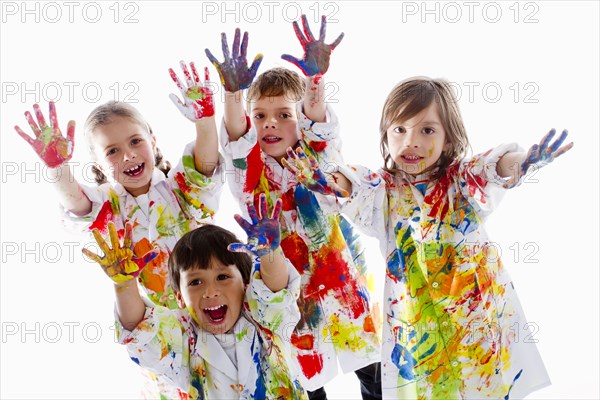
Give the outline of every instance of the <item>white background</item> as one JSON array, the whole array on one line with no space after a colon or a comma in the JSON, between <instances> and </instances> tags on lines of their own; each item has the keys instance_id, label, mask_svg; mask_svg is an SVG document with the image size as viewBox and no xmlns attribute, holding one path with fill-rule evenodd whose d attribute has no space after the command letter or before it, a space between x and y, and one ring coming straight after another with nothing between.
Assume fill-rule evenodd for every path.
<instances>
[{"instance_id":1,"label":"white background","mask_svg":"<svg viewBox=\"0 0 600 400\"><path fill-rule=\"evenodd\" d=\"M225 30L231 40L236 25L250 32L249 56L262 52L265 58L259 72L276 65L289 65L280 59L281 53L302 54L290 23L302 9L310 18L314 33L318 33L315 14L329 15L328 43L343 31L347 35L333 54L327 95L341 121L346 161L376 168L382 164L378 148L378 125L383 101L393 86L404 78L417 75L446 77L460 89L460 105L473 149L477 153L503 142L517 141L525 148L538 141L550 128L569 129L574 149L508 194L487 225L512 276L528 318L537 328L534 335L554 385L530 395L536 399L599 398L598 382L598 263L599 7L596 1L478 2L357 2L247 3L142 1L117 3L55 2L3 2L2 6L1 53L2 106L0 123L2 180L1 207L1 398L136 398L141 382L136 365L128 359L125 349L113 342L113 297L111 285L97 266L84 261L80 253L84 239L66 234L60 225L56 197L34 152L13 132L15 123L30 131L22 114L38 101L46 113L47 100L58 97L58 117L63 129L70 118L78 122L74 162L83 184L91 179L81 172L89 161L81 129L86 117L95 106L113 98L133 101L154 128L160 146L170 161L176 162L183 145L194 138L194 128L171 103L167 95L176 89L166 70L183 60L209 65L203 51L208 46L220 60L220 33ZM359 398L358 380L352 375L340 376L326 387L330 398ZM226 189L217 222L241 234L231 217L238 208ZM365 239L370 267L382 282L383 265L376 242ZM221 118L223 107L217 100L217 116ZM218 81L216 71L210 65L213 81Z\"/></svg>"}]
</instances>

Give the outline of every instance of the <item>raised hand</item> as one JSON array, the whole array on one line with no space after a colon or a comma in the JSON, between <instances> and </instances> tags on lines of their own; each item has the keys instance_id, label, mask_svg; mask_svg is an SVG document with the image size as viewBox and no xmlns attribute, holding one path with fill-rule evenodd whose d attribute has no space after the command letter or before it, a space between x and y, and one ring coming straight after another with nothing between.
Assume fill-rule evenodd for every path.
<instances>
[{"instance_id":1,"label":"raised hand","mask_svg":"<svg viewBox=\"0 0 600 400\"><path fill-rule=\"evenodd\" d=\"M282 164L290 171L296 175L297 180L311 191L327 195L335 194L336 196L345 197L349 196L349 192L340 187L335 181L335 177L331 175L326 176L319 167L318 163L314 157L307 157L303 150L299 148L295 151L289 146L287 150L288 159L282 159Z\"/></svg>"},{"instance_id":2,"label":"raised hand","mask_svg":"<svg viewBox=\"0 0 600 400\"><path fill-rule=\"evenodd\" d=\"M263 59L263 54L257 54L250 68L248 68L247 61L248 32L245 32L240 47L240 29L236 28L232 50L232 55L230 55L226 34L222 32L222 48L224 59L223 63L218 62L209 49L205 49L206 55L217 70L220 76L222 84L227 92L233 93L248 88L251 84Z\"/></svg>"},{"instance_id":3,"label":"raised hand","mask_svg":"<svg viewBox=\"0 0 600 400\"><path fill-rule=\"evenodd\" d=\"M244 230L248 237L248 244L237 243L233 243L228 246L228 249L233 252L250 252L259 258L277 249L280 245L281 238L280 229L280 225L278 220L282 207L282 200L278 199L275 203L271 217L268 217L267 203L265 194L261 193L259 197L259 211L257 211L253 204L248 204L248 212L251 219L251 223L246 220L237 213L234 217L237 222Z\"/></svg>"},{"instance_id":4,"label":"raised hand","mask_svg":"<svg viewBox=\"0 0 600 400\"><path fill-rule=\"evenodd\" d=\"M38 104L33 105L37 120L37 125L29 111L25 112L25 116L35 136L34 140L22 130L19 126L15 126L15 129L20 136L31 145L34 150L46 165L51 168L56 168L71 159L73 153L75 128L75 121L69 121L67 128L67 138L63 137L59 128L57 119L56 110L54 102L50 102L49 106L50 126L48 126Z\"/></svg>"},{"instance_id":5,"label":"raised hand","mask_svg":"<svg viewBox=\"0 0 600 400\"><path fill-rule=\"evenodd\" d=\"M123 242L123 246L121 246L114 223L108 222L108 228L112 249L108 245L101 235L98 229L94 229L92 232L99 247L104 252L104 256L102 257L86 248L81 249L88 258L98 263L115 284L120 285L138 276L146 265L158 255L158 252L151 250L141 257L137 257L132 250L132 226L128 222L125 227L125 233Z\"/></svg>"},{"instance_id":6,"label":"raised hand","mask_svg":"<svg viewBox=\"0 0 600 400\"><path fill-rule=\"evenodd\" d=\"M535 144L530 148L525 159L521 165L521 174L525 175L529 169L533 166L540 168L548 164L561 155L570 150L573 146L572 142L567 145L560 147L566 138L568 134L567 130L563 130L562 134L550 146L550 142L556 133L556 129L552 129L542 139L539 145Z\"/></svg>"},{"instance_id":7,"label":"raised hand","mask_svg":"<svg viewBox=\"0 0 600 400\"><path fill-rule=\"evenodd\" d=\"M315 76L319 77L326 73L329 67L331 53L339 44L343 38L344 34L342 32L335 41L329 45L324 43L326 30L326 17L322 15L320 32L318 41L315 39L310 29L306 15L302 15L302 20L304 35L300 30L297 21L293 22L294 31L304 50L304 56L300 60L288 54L283 54L281 58L292 63L300 68L306 76Z\"/></svg>"},{"instance_id":8,"label":"raised hand","mask_svg":"<svg viewBox=\"0 0 600 400\"><path fill-rule=\"evenodd\" d=\"M171 77L179 89L183 99L183 103L175 94L171 93L169 97L182 114L191 121L194 122L206 117L210 117L214 115L214 110L213 93L208 85L209 77L208 68L205 68L205 79L204 84L201 82L194 63L190 62L191 74L184 61L180 61L180 65L184 74L186 81L186 85L184 85L175 73L170 67L169 72Z\"/></svg>"}]
</instances>

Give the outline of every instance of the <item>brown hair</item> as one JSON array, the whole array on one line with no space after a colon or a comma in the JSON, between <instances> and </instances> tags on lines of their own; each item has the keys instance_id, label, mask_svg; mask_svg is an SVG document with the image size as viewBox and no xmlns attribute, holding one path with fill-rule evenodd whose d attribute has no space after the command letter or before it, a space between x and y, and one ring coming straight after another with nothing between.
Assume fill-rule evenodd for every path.
<instances>
[{"instance_id":1,"label":"brown hair","mask_svg":"<svg viewBox=\"0 0 600 400\"><path fill-rule=\"evenodd\" d=\"M110 101L95 108L86 119L84 126L84 133L88 141L89 147L93 157L93 148L92 133L97 127L111 123L114 116L128 118L145 129L151 137L154 136L150 126L137 109L128 103L116 101ZM164 159L160 149L156 147L155 152L155 166L161 170L166 176L171 167L170 163ZM107 182L106 176L95 164L91 169L94 175L94 178L98 185L100 185Z\"/></svg>"},{"instance_id":2,"label":"brown hair","mask_svg":"<svg viewBox=\"0 0 600 400\"><path fill-rule=\"evenodd\" d=\"M437 162L437 169L431 177L437 180L451 163L464 157L470 146L458 105L450 84L446 79L433 79L425 77L414 77L401 82L392 89L385 102L380 123L380 148L384 161L384 170L392 173L397 172L397 166L389 153L387 131L390 126L410 119L428 107L435 101L438 106L441 122L446 133L446 142L447 146Z\"/></svg>"},{"instance_id":3,"label":"brown hair","mask_svg":"<svg viewBox=\"0 0 600 400\"><path fill-rule=\"evenodd\" d=\"M304 80L296 73L285 68L277 67L268 70L259 75L254 81L248 90L247 96L248 110L250 110L250 103L265 97L285 96L286 99L295 102L302 100L306 87Z\"/></svg>"},{"instance_id":4,"label":"brown hair","mask_svg":"<svg viewBox=\"0 0 600 400\"><path fill-rule=\"evenodd\" d=\"M175 291L180 292L180 273L194 268L203 269L210 269L212 259L218 259L224 266L236 265L240 273L245 284L249 283L252 266L252 259L248 254L244 253L232 252L228 250L228 245L232 243L240 243L240 241L234 234L227 230L218 226L210 224L206 224L185 234L179 240L174 247L172 252L168 260L168 269L171 285Z\"/></svg>"}]
</instances>

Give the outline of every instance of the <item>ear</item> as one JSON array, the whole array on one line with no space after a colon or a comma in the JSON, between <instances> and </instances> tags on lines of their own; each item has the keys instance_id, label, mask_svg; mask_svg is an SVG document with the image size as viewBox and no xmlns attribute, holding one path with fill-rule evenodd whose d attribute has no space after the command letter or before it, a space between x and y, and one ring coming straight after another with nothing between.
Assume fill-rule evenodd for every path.
<instances>
[{"instance_id":1,"label":"ear","mask_svg":"<svg viewBox=\"0 0 600 400\"><path fill-rule=\"evenodd\" d=\"M185 309L187 307L185 302L182 296L180 291L174 290L174 295L175 293L177 303L178 305L181 309Z\"/></svg>"},{"instance_id":2,"label":"ear","mask_svg":"<svg viewBox=\"0 0 600 400\"><path fill-rule=\"evenodd\" d=\"M156 154L156 136L152 133L151 135L150 133L151 143L152 149L154 154Z\"/></svg>"}]
</instances>

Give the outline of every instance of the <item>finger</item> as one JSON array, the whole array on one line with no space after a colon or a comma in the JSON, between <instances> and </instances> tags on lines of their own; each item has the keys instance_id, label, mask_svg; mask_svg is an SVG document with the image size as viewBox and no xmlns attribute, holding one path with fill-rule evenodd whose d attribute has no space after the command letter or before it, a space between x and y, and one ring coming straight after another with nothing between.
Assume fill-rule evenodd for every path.
<instances>
[{"instance_id":1,"label":"finger","mask_svg":"<svg viewBox=\"0 0 600 400\"><path fill-rule=\"evenodd\" d=\"M179 89L181 93L185 94L185 90L183 84L176 74L172 68L169 68L169 72L172 79L175 83Z\"/></svg>"},{"instance_id":2,"label":"finger","mask_svg":"<svg viewBox=\"0 0 600 400\"><path fill-rule=\"evenodd\" d=\"M117 250L117 249L121 248L121 247L117 231L115 226L114 223L110 222L109 221L108 226L109 236L110 238L113 251Z\"/></svg>"},{"instance_id":3,"label":"finger","mask_svg":"<svg viewBox=\"0 0 600 400\"><path fill-rule=\"evenodd\" d=\"M315 41L315 39L310 29L310 27L308 23L308 20L305 14L304 14L301 16L303 28L305 35L309 42L310 41Z\"/></svg>"},{"instance_id":4,"label":"finger","mask_svg":"<svg viewBox=\"0 0 600 400\"><path fill-rule=\"evenodd\" d=\"M554 154L554 158L556 158L560 156L572 148L574 144L573 142L572 142L567 145L559 149Z\"/></svg>"},{"instance_id":5,"label":"finger","mask_svg":"<svg viewBox=\"0 0 600 400\"><path fill-rule=\"evenodd\" d=\"M248 32L244 32L240 52L241 57L245 59L246 59L247 55L248 37Z\"/></svg>"},{"instance_id":6,"label":"finger","mask_svg":"<svg viewBox=\"0 0 600 400\"><path fill-rule=\"evenodd\" d=\"M256 55L256 56L254 59L250 69L250 73L253 78L255 76L260 65L263 59L263 54L260 53Z\"/></svg>"},{"instance_id":7,"label":"finger","mask_svg":"<svg viewBox=\"0 0 600 400\"><path fill-rule=\"evenodd\" d=\"M296 35L302 46L304 49L306 46L307 40L304 36L300 30L299 26L296 20L293 23L293 27Z\"/></svg>"},{"instance_id":8,"label":"finger","mask_svg":"<svg viewBox=\"0 0 600 400\"><path fill-rule=\"evenodd\" d=\"M68 153L69 155L73 153L74 141L76 123L73 119L68 122L67 129L67 139L69 143L70 147L69 146Z\"/></svg>"},{"instance_id":9,"label":"finger","mask_svg":"<svg viewBox=\"0 0 600 400\"><path fill-rule=\"evenodd\" d=\"M228 245L228 250L231 252L242 252L246 253L251 252L248 246L244 244L240 243L232 243Z\"/></svg>"},{"instance_id":10,"label":"finger","mask_svg":"<svg viewBox=\"0 0 600 400\"><path fill-rule=\"evenodd\" d=\"M125 248L130 249L132 244L132 224L128 222L125 225L125 232L124 237L123 248Z\"/></svg>"},{"instance_id":11,"label":"finger","mask_svg":"<svg viewBox=\"0 0 600 400\"><path fill-rule=\"evenodd\" d=\"M36 122L34 121L32 116L30 112L26 110L25 114L26 120L27 118L28 123L33 131L36 137L36 138L40 136L41 132L41 131Z\"/></svg>"},{"instance_id":12,"label":"finger","mask_svg":"<svg viewBox=\"0 0 600 400\"><path fill-rule=\"evenodd\" d=\"M306 72L303 66L303 65L302 61L288 54L284 54L280 57L283 59L295 65L299 68L306 74Z\"/></svg>"},{"instance_id":13,"label":"finger","mask_svg":"<svg viewBox=\"0 0 600 400\"><path fill-rule=\"evenodd\" d=\"M83 248L82 251L83 254L89 259L93 261L102 265L102 257L97 254L86 248Z\"/></svg>"},{"instance_id":14,"label":"finger","mask_svg":"<svg viewBox=\"0 0 600 400\"><path fill-rule=\"evenodd\" d=\"M39 127L43 130L47 125L43 115L40 108L38 104L34 104L34 110Z\"/></svg>"},{"instance_id":15,"label":"finger","mask_svg":"<svg viewBox=\"0 0 600 400\"><path fill-rule=\"evenodd\" d=\"M272 214L271 219L276 220L278 220L282 209L282 200L280 197L275 203Z\"/></svg>"},{"instance_id":16,"label":"finger","mask_svg":"<svg viewBox=\"0 0 600 400\"><path fill-rule=\"evenodd\" d=\"M260 213L260 219L268 218L268 212L267 199L265 194L261 193L259 197Z\"/></svg>"},{"instance_id":17,"label":"finger","mask_svg":"<svg viewBox=\"0 0 600 400\"><path fill-rule=\"evenodd\" d=\"M234 36L234 39L232 47L232 58L236 60L239 56L240 38L240 29L236 28Z\"/></svg>"},{"instance_id":18,"label":"finger","mask_svg":"<svg viewBox=\"0 0 600 400\"><path fill-rule=\"evenodd\" d=\"M284 157L281 161L282 161L283 166L293 173L293 174L297 176L299 172L299 170L285 159Z\"/></svg>"},{"instance_id":19,"label":"finger","mask_svg":"<svg viewBox=\"0 0 600 400\"><path fill-rule=\"evenodd\" d=\"M213 92L211 90L208 86L208 84L210 80L209 71L208 67L205 67L204 70L204 75L205 79L204 84L205 87L208 87L209 91Z\"/></svg>"},{"instance_id":20,"label":"finger","mask_svg":"<svg viewBox=\"0 0 600 400\"><path fill-rule=\"evenodd\" d=\"M227 38L225 33L222 33L221 43L222 45L222 49L224 57L224 63L229 63L231 59L229 50L227 42Z\"/></svg>"},{"instance_id":21,"label":"finger","mask_svg":"<svg viewBox=\"0 0 600 400\"><path fill-rule=\"evenodd\" d=\"M553 144L549 147L549 152L553 153L558 149L559 149L566 138L568 134L567 130L563 130L563 131L558 139L555 140Z\"/></svg>"},{"instance_id":22,"label":"finger","mask_svg":"<svg viewBox=\"0 0 600 400\"><path fill-rule=\"evenodd\" d=\"M252 228L252 224L251 224L247 221L240 215L239 214L235 214L234 217L235 220L238 224L248 235Z\"/></svg>"},{"instance_id":23,"label":"finger","mask_svg":"<svg viewBox=\"0 0 600 400\"><path fill-rule=\"evenodd\" d=\"M540 154L546 151L546 149L549 143L554 136L556 132L556 130L555 129L551 129L542 139L540 143Z\"/></svg>"},{"instance_id":24,"label":"finger","mask_svg":"<svg viewBox=\"0 0 600 400\"><path fill-rule=\"evenodd\" d=\"M194 62L191 62L190 65L194 86L201 86L199 74L198 73Z\"/></svg>"},{"instance_id":25,"label":"finger","mask_svg":"<svg viewBox=\"0 0 600 400\"><path fill-rule=\"evenodd\" d=\"M342 40L344 36L344 33L341 33L335 41L331 44L330 45L331 50L334 50L339 44Z\"/></svg>"},{"instance_id":26,"label":"finger","mask_svg":"<svg viewBox=\"0 0 600 400\"><path fill-rule=\"evenodd\" d=\"M249 203L247 207L249 216L250 217L253 224L257 224L259 219L259 217L256 209L254 205L255 204Z\"/></svg>"},{"instance_id":27,"label":"finger","mask_svg":"<svg viewBox=\"0 0 600 400\"><path fill-rule=\"evenodd\" d=\"M211 53L209 49L205 49L205 53L209 60L214 66L218 68L219 64L219 63L212 53Z\"/></svg>"},{"instance_id":28,"label":"finger","mask_svg":"<svg viewBox=\"0 0 600 400\"><path fill-rule=\"evenodd\" d=\"M187 88L194 86L194 82L188 68L186 64L182 59L180 62L180 66L183 72L184 76L186 80Z\"/></svg>"},{"instance_id":29,"label":"finger","mask_svg":"<svg viewBox=\"0 0 600 400\"><path fill-rule=\"evenodd\" d=\"M58 121L57 118L57 114L55 104L52 100L49 103L49 114L51 126L52 127L54 131L59 131Z\"/></svg>"},{"instance_id":30,"label":"finger","mask_svg":"<svg viewBox=\"0 0 600 400\"><path fill-rule=\"evenodd\" d=\"M171 93L169 96L169 97L174 104L183 115L187 117L187 109L185 106L176 95Z\"/></svg>"},{"instance_id":31,"label":"finger","mask_svg":"<svg viewBox=\"0 0 600 400\"><path fill-rule=\"evenodd\" d=\"M30 145L33 145L34 141L32 138L23 131L21 129L19 126L15 126L14 128L19 135Z\"/></svg>"},{"instance_id":32,"label":"finger","mask_svg":"<svg viewBox=\"0 0 600 400\"><path fill-rule=\"evenodd\" d=\"M319 36L319 41L324 41L326 33L326 17L323 15L321 19L321 26Z\"/></svg>"},{"instance_id":33,"label":"finger","mask_svg":"<svg viewBox=\"0 0 600 400\"><path fill-rule=\"evenodd\" d=\"M298 156L299 159L303 161L307 159L307 157L302 148L300 147L299 146L296 150L296 152Z\"/></svg>"},{"instance_id":34,"label":"finger","mask_svg":"<svg viewBox=\"0 0 600 400\"><path fill-rule=\"evenodd\" d=\"M104 253L105 256L109 254L111 250L98 229L93 229L92 233L96 242L100 248Z\"/></svg>"}]
</instances>

